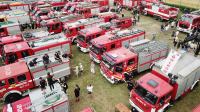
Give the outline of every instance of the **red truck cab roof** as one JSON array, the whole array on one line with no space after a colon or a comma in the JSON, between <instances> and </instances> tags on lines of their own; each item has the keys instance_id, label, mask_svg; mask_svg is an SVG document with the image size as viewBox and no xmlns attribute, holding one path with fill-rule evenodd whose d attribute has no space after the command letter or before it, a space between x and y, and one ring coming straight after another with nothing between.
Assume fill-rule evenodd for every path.
<instances>
[{"instance_id":1,"label":"red truck cab roof","mask_svg":"<svg viewBox=\"0 0 200 112\"><path fill-rule=\"evenodd\" d=\"M103 47L103 45L113 42L112 41L110 38L114 36L113 34L109 33L106 34L101 36L100 36L97 38L92 39L91 42L92 44L98 47L102 47L101 46ZM117 39L116 38L116 40L117 40Z\"/></svg>"},{"instance_id":2,"label":"red truck cab roof","mask_svg":"<svg viewBox=\"0 0 200 112\"><path fill-rule=\"evenodd\" d=\"M173 90L173 88L169 83L162 79L151 73L147 73L147 74L143 76L137 81L139 85L140 85L148 91L157 96L157 97L161 97L167 94Z\"/></svg>"},{"instance_id":3,"label":"red truck cab roof","mask_svg":"<svg viewBox=\"0 0 200 112\"><path fill-rule=\"evenodd\" d=\"M25 62L23 61L18 62L14 63L0 67L0 73L1 71L0 80L8 79L7 78L23 74L29 72L29 70Z\"/></svg>"},{"instance_id":4,"label":"red truck cab roof","mask_svg":"<svg viewBox=\"0 0 200 112\"><path fill-rule=\"evenodd\" d=\"M21 35L12 35L14 36L9 36L3 37L0 39L0 43L4 45L7 44L8 44L16 42L24 40L23 39Z\"/></svg>"},{"instance_id":5,"label":"red truck cab roof","mask_svg":"<svg viewBox=\"0 0 200 112\"><path fill-rule=\"evenodd\" d=\"M106 55L108 58L109 56L109 61L112 61L114 63L118 63L123 62L127 60L134 58L132 57L137 57L137 54L134 53L127 49L123 47L119 48L118 48L114 50L109 51L103 54Z\"/></svg>"},{"instance_id":6,"label":"red truck cab roof","mask_svg":"<svg viewBox=\"0 0 200 112\"><path fill-rule=\"evenodd\" d=\"M83 29L79 31L79 34L85 36L87 36L95 34L103 31L101 28L97 27L88 27L90 28Z\"/></svg>"},{"instance_id":7,"label":"red truck cab roof","mask_svg":"<svg viewBox=\"0 0 200 112\"><path fill-rule=\"evenodd\" d=\"M24 42L20 42L8 44L4 46L4 53L7 53L5 54L10 53L14 53L20 51L29 50L30 48L30 47L27 42L23 41Z\"/></svg>"}]
</instances>

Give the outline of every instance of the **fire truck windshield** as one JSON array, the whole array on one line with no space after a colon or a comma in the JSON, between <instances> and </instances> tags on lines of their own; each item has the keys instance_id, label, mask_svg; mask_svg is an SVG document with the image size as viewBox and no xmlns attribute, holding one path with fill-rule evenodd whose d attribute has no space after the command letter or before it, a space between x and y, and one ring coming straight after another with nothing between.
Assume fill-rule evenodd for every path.
<instances>
[{"instance_id":1,"label":"fire truck windshield","mask_svg":"<svg viewBox=\"0 0 200 112\"><path fill-rule=\"evenodd\" d=\"M91 51L97 54L102 54L103 52L102 48L96 47L95 45L91 45L93 46L90 48Z\"/></svg>"},{"instance_id":2,"label":"fire truck windshield","mask_svg":"<svg viewBox=\"0 0 200 112\"><path fill-rule=\"evenodd\" d=\"M153 105L155 105L158 99L158 97L153 94L149 92L141 86L139 85L135 88L135 92L144 99L144 100Z\"/></svg>"},{"instance_id":3,"label":"fire truck windshield","mask_svg":"<svg viewBox=\"0 0 200 112\"><path fill-rule=\"evenodd\" d=\"M112 69L113 68L113 64L111 63L109 63L111 62L107 60L106 57L102 56L102 60L106 67L109 67L107 68Z\"/></svg>"},{"instance_id":4,"label":"fire truck windshield","mask_svg":"<svg viewBox=\"0 0 200 112\"><path fill-rule=\"evenodd\" d=\"M181 21L185 21L190 23L191 24L192 24L193 18L189 16L185 16L185 15L181 17Z\"/></svg>"},{"instance_id":5,"label":"fire truck windshield","mask_svg":"<svg viewBox=\"0 0 200 112\"><path fill-rule=\"evenodd\" d=\"M81 41L85 41L85 37L82 35L78 35L77 38L78 39Z\"/></svg>"}]
</instances>

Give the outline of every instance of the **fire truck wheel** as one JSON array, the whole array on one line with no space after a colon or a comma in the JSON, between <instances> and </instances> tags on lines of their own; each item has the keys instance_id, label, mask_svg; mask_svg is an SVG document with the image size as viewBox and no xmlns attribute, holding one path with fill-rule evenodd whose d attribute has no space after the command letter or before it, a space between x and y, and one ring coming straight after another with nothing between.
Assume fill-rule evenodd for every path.
<instances>
[{"instance_id":1,"label":"fire truck wheel","mask_svg":"<svg viewBox=\"0 0 200 112\"><path fill-rule=\"evenodd\" d=\"M146 16L148 15L147 11L144 10L142 13L145 17Z\"/></svg>"},{"instance_id":2,"label":"fire truck wheel","mask_svg":"<svg viewBox=\"0 0 200 112\"><path fill-rule=\"evenodd\" d=\"M77 40L76 37L73 41L73 44L77 44Z\"/></svg>"},{"instance_id":3,"label":"fire truck wheel","mask_svg":"<svg viewBox=\"0 0 200 112\"><path fill-rule=\"evenodd\" d=\"M161 22L164 20L160 17L158 17L158 20Z\"/></svg>"},{"instance_id":4,"label":"fire truck wheel","mask_svg":"<svg viewBox=\"0 0 200 112\"><path fill-rule=\"evenodd\" d=\"M5 99L5 103L11 103L16 101L22 98L23 97L19 94L17 93L12 93L8 95L7 95Z\"/></svg>"}]
</instances>

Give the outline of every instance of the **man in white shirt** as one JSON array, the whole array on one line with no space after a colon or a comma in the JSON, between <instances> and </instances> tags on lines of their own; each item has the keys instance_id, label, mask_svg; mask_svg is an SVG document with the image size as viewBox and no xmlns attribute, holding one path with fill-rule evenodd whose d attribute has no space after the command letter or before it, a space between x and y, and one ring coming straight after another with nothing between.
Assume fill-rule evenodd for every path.
<instances>
[{"instance_id":1,"label":"man in white shirt","mask_svg":"<svg viewBox=\"0 0 200 112\"><path fill-rule=\"evenodd\" d=\"M88 94L92 97L93 87L90 83L87 87Z\"/></svg>"}]
</instances>

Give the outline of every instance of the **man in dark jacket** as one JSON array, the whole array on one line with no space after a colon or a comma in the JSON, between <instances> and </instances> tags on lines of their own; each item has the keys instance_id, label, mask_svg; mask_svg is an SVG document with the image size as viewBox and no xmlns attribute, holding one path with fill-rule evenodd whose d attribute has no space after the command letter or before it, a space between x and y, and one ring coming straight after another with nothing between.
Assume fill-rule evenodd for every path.
<instances>
[{"instance_id":1,"label":"man in dark jacket","mask_svg":"<svg viewBox=\"0 0 200 112\"><path fill-rule=\"evenodd\" d=\"M54 82L53 77L54 76L50 75L49 71L47 74L47 81L51 91L54 89Z\"/></svg>"}]
</instances>

